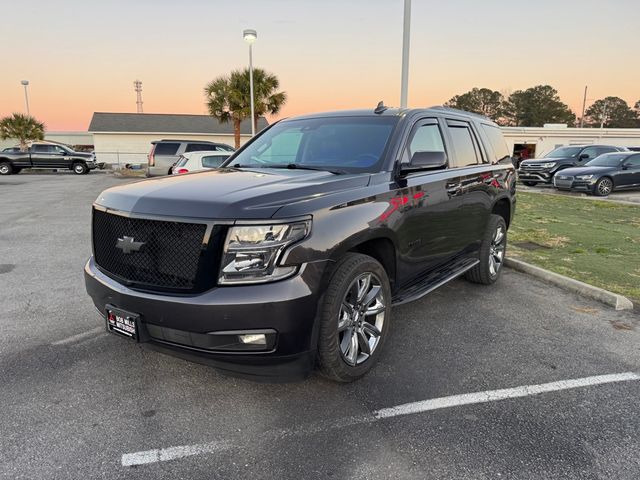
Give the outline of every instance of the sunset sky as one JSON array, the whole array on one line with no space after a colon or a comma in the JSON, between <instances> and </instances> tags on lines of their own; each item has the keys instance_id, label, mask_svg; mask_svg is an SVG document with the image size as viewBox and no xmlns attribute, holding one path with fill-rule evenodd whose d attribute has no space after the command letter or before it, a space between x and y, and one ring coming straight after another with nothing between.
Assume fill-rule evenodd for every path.
<instances>
[{"instance_id":1,"label":"sunset sky","mask_svg":"<svg viewBox=\"0 0 640 480\"><path fill-rule=\"evenodd\" d=\"M315 111L374 106L381 98L389 105L399 105L403 0L183 0L179 1L157 0L7 0L3 7L0 82L0 116L25 109L22 79L29 79L31 113L53 130L86 130L93 111L136 112L134 79L142 80L145 113L207 113L202 89L209 80L248 64L248 48L241 37L243 28L256 28L259 37L254 47L254 64L277 74L289 99L280 117ZM632 105L640 98L640 64L638 60L640 0L446 0L413 0L409 98L409 106L427 106L441 103L476 86L508 92L540 84L549 84L557 88L562 99L579 115L584 86L588 84L591 101L609 95L620 96Z\"/></svg>"}]
</instances>

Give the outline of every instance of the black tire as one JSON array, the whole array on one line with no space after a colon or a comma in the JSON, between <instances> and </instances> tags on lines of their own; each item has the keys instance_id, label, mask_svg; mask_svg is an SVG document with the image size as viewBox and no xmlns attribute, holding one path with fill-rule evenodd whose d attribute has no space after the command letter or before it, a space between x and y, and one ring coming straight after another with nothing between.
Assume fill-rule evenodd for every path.
<instances>
[{"instance_id":1,"label":"black tire","mask_svg":"<svg viewBox=\"0 0 640 480\"><path fill-rule=\"evenodd\" d=\"M88 168L84 162L74 162L72 166L72 170L75 174L82 175L88 173L89 169Z\"/></svg>"},{"instance_id":2,"label":"black tire","mask_svg":"<svg viewBox=\"0 0 640 480\"><path fill-rule=\"evenodd\" d=\"M348 253L336 265L321 305L318 345L318 362L321 373L332 380L340 382L351 382L364 376L377 362L389 333L391 305L391 291L387 274L382 265L372 257L356 253ZM382 303L383 311L374 315L364 316L360 313L361 322L366 319L375 320L376 329L380 324L379 335L371 335L368 341L374 340L373 349L369 355L363 350L356 354L354 365L348 363L348 356L341 347L341 339L344 346L349 345L349 338L355 338L358 345L357 351L362 348L360 341L367 337L353 332L358 330L357 321L346 320L341 316L345 312L343 302L348 304L354 292L352 285L360 286L359 281L370 273L370 285L376 285L369 292L376 288L378 293L371 302L363 307L371 306L373 301ZM341 322L353 324L353 328L344 328L341 333L338 326ZM346 316L351 319L358 316L357 310L353 317ZM359 364L361 354L364 358ZM365 321L368 326L372 325Z\"/></svg>"},{"instance_id":3,"label":"black tire","mask_svg":"<svg viewBox=\"0 0 640 480\"><path fill-rule=\"evenodd\" d=\"M491 214L489 220L479 253L480 263L465 273L465 278L472 282L487 285L495 283L498 279L502 270L506 254L507 240L507 230L506 223L503 217L499 215ZM503 236L500 241L496 242L498 228L502 229ZM491 262L491 256L496 263L493 268L496 271L492 271ZM502 252L499 260L501 261L497 262L498 252ZM498 247L494 244L498 242Z\"/></svg>"},{"instance_id":4,"label":"black tire","mask_svg":"<svg viewBox=\"0 0 640 480\"><path fill-rule=\"evenodd\" d=\"M522 181L522 183L526 186L532 187L536 185L537 185L538 182L530 181Z\"/></svg>"},{"instance_id":5,"label":"black tire","mask_svg":"<svg viewBox=\"0 0 640 480\"><path fill-rule=\"evenodd\" d=\"M13 168L10 162L0 162L0 175L11 175L13 172Z\"/></svg>"},{"instance_id":6,"label":"black tire","mask_svg":"<svg viewBox=\"0 0 640 480\"><path fill-rule=\"evenodd\" d=\"M14 174L18 174L22 171L22 167L13 167L13 172Z\"/></svg>"},{"instance_id":7,"label":"black tire","mask_svg":"<svg viewBox=\"0 0 640 480\"><path fill-rule=\"evenodd\" d=\"M613 180L609 177L603 177L598 180L594 186L593 190L593 194L597 196L607 196L614 191L614 185Z\"/></svg>"}]
</instances>

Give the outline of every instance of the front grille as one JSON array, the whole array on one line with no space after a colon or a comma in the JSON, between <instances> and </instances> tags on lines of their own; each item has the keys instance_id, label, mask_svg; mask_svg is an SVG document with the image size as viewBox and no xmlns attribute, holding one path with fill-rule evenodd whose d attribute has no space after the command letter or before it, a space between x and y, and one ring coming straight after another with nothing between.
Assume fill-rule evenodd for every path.
<instances>
[{"instance_id":1,"label":"front grille","mask_svg":"<svg viewBox=\"0 0 640 480\"><path fill-rule=\"evenodd\" d=\"M554 178L554 185L558 187L571 187L573 183L573 177L571 176L557 176L557 174Z\"/></svg>"},{"instance_id":2,"label":"front grille","mask_svg":"<svg viewBox=\"0 0 640 480\"><path fill-rule=\"evenodd\" d=\"M204 244L207 225L203 224L132 218L93 209L93 245L96 264L103 270L114 275L127 283L150 289L165 289L185 291L193 290L201 283L198 274L205 255Z\"/></svg>"},{"instance_id":3,"label":"front grille","mask_svg":"<svg viewBox=\"0 0 640 480\"><path fill-rule=\"evenodd\" d=\"M527 171L540 171L545 169L539 165L521 165L521 169Z\"/></svg>"}]
</instances>

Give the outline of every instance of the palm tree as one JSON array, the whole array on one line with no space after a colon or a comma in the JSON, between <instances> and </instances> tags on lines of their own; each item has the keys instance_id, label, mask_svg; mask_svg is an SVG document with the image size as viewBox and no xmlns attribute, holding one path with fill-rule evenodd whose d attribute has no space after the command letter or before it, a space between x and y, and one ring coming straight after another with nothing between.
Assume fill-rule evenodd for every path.
<instances>
[{"instance_id":1,"label":"palm tree","mask_svg":"<svg viewBox=\"0 0 640 480\"><path fill-rule=\"evenodd\" d=\"M44 123L37 121L33 116L15 113L0 120L0 138L4 140L12 138L18 139L20 144L20 149L24 152L27 148L27 142L35 140L44 140L44 135L45 127Z\"/></svg>"},{"instance_id":2,"label":"palm tree","mask_svg":"<svg viewBox=\"0 0 640 480\"><path fill-rule=\"evenodd\" d=\"M216 78L205 87L205 94L210 115L224 123L232 121L234 127L235 147L240 148L240 123L251 116L250 105L250 94L249 69L231 71L230 75ZM277 92L280 83L276 76L259 68L253 70L254 88L254 107L255 117L253 121L257 123L259 117L266 114L277 114L286 101L286 92Z\"/></svg>"}]
</instances>

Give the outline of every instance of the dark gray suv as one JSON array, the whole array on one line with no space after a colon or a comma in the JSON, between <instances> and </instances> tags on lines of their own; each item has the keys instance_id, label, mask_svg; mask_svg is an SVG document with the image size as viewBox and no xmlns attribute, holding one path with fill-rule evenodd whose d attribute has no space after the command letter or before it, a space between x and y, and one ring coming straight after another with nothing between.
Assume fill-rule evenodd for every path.
<instances>
[{"instance_id":1,"label":"dark gray suv","mask_svg":"<svg viewBox=\"0 0 640 480\"><path fill-rule=\"evenodd\" d=\"M163 139L158 141L151 142L152 146L151 150L148 156L148 162L147 177L171 175L171 169L182 154L190 152L201 151L211 151L234 152L234 148L226 144L204 141Z\"/></svg>"}]
</instances>

